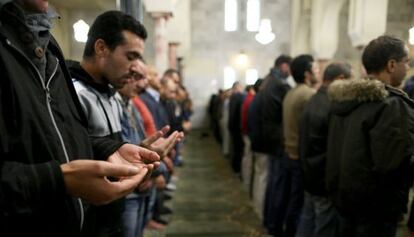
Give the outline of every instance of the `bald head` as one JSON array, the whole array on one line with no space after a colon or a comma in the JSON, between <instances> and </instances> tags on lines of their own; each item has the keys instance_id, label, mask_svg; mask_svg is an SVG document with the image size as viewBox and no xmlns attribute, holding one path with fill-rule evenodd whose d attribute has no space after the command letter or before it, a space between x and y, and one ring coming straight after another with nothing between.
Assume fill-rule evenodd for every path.
<instances>
[{"instance_id":1,"label":"bald head","mask_svg":"<svg viewBox=\"0 0 414 237\"><path fill-rule=\"evenodd\" d=\"M161 81L161 95L164 99L171 100L176 98L177 88L177 84L172 80L165 78L164 77Z\"/></svg>"},{"instance_id":2,"label":"bald head","mask_svg":"<svg viewBox=\"0 0 414 237\"><path fill-rule=\"evenodd\" d=\"M156 69L153 65L148 65L147 68L147 75L149 86L157 90L159 90L161 89L160 78L158 73Z\"/></svg>"}]
</instances>

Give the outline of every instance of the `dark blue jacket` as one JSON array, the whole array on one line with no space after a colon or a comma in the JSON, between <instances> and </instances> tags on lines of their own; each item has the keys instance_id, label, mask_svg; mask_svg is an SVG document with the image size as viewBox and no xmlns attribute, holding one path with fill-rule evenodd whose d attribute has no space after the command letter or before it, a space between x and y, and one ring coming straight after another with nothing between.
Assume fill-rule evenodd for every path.
<instances>
[{"instance_id":1,"label":"dark blue jacket","mask_svg":"<svg viewBox=\"0 0 414 237\"><path fill-rule=\"evenodd\" d=\"M262 104L261 102L262 98L262 94L259 92L254 98L249 107L248 114L247 122L248 130L248 135L251 141L251 147L252 151L264 153L265 151L264 141L263 130L263 125L261 121L261 118L260 113Z\"/></svg>"},{"instance_id":2,"label":"dark blue jacket","mask_svg":"<svg viewBox=\"0 0 414 237\"><path fill-rule=\"evenodd\" d=\"M140 97L146 105L151 113L155 122L157 129L159 130L164 127L164 126L169 125L169 121L168 114L164 107L151 96L148 92L145 92L140 95Z\"/></svg>"}]
</instances>

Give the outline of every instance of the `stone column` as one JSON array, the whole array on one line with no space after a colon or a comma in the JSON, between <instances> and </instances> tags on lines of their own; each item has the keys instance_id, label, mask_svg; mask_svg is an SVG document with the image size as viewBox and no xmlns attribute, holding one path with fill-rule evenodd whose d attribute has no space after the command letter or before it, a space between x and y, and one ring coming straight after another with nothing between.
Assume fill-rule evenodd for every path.
<instances>
[{"instance_id":1,"label":"stone column","mask_svg":"<svg viewBox=\"0 0 414 237\"><path fill-rule=\"evenodd\" d=\"M169 68L175 69L176 70L178 69L177 62L177 49L179 45L179 43L177 42L170 42L169 45L168 57L169 61Z\"/></svg>"},{"instance_id":2,"label":"stone column","mask_svg":"<svg viewBox=\"0 0 414 237\"><path fill-rule=\"evenodd\" d=\"M154 44L155 52L155 66L158 71L158 72L162 74L167 68L168 70L168 43L166 33L166 25L167 21L170 16L170 14L164 13L153 13L150 15L154 18L155 24Z\"/></svg>"},{"instance_id":3,"label":"stone column","mask_svg":"<svg viewBox=\"0 0 414 237\"><path fill-rule=\"evenodd\" d=\"M333 1L329 0L312 0L311 27L311 51L314 56L321 61L322 65L326 64L326 60L332 59L337 50L338 46L339 24L339 20L340 12L344 5L345 0L337 0Z\"/></svg>"},{"instance_id":4,"label":"stone column","mask_svg":"<svg viewBox=\"0 0 414 237\"><path fill-rule=\"evenodd\" d=\"M290 53L292 57L294 57L300 54L311 53L310 44L310 37L311 31L310 33L311 23L310 25L311 19L311 4L306 1L296 0L291 0L291 36Z\"/></svg>"},{"instance_id":5,"label":"stone column","mask_svg":"<svg viewBox=\"0 0 414 237\"><path fill-rule=\"evenodd\" d=\"M386 29L387 20L388 0L366 0L362 1L358 0L350 0L349 11L348 34L354 47L365 46L368 42L377 37L385 33Z\"/></svg>"}]
</instances>

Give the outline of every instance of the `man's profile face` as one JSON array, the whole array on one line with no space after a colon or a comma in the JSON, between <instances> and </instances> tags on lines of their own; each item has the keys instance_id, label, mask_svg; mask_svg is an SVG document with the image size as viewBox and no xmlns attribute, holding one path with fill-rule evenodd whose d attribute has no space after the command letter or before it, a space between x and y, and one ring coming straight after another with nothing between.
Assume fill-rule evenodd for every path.
<instances>
[{"instance_id":1,"label":"man's profile face","mask_svg":"<svg viewBox=\"0 0 414 237\"><path fill-rule=\"evenodd\" d=\"M281 65L280 63L279 70L284 77L288 77L290 74L290 68L289 64L285 63L282 63Z\"/></svg>"},{"instance_id":2,"label":"man's profile face","mask_svg":"<svg viewBox=\"0 0 414 237\"><path fill-rule=\"evenodd\" d=\"M314 62L311 62L311 70L306 72L310 72L308 73L306 73L305 76L307 75L308 79L305 78L305 82L307 79L311 86L312 85L317 84L319 82L320 78L320 72L319 65L316 61L312 61Z\"/></svg>"},{"instance_id":3,"label":"man's profile face","mask_svg":"<svg viewBox=\"0 0 414 237\"><path fill-rule=\"evenodd\" d=\"M139 63L139 69L138 67L139 72L134 75L134 79L135 90L137 93L141 93L142 92L146 89L148 85L148 81L147 77L148 73L148 69L146 65L141 61Z\"/></svg>"},{"instance_id":4,"label":"man's profile face","mask_svg":"<svg viewBox=\"0 0 414 237\"><path fill-rule=\"evenodd\" d=\"M165 85L164 83L162 90L162 94L163 98L168 99L170 100L175 99L177 91L177 86L175 82L171 79L167 79L167 81Z\"/></svg>"},{"instance_id":5,"label":"man's profile face","mask_svg":"<svg viewBox=\"0 0 414 237\"><path fill-rule=\"evenodd\" d=\"M103 75L106 79L113 87L117 89L121 88L130 80L134 80L134 74L138 73L140 66L139 64L143 54L144 48L144 40L135 34L129 31L123 31L124 42L118 46L112 51L108 49L108 53L104 57L103 71Z\"/></svg>"},{"instance_id":6,"label":"man's profile face","mask_svg":"<svg viewBox=\"0 0 414 237\"><path fill-rule=\"evenodd\" d=\"M147 69L147 73L148 83L151 87L157 90L159 90L161 89L160 78L158 73L155 67L151 66L150 65Z\"/></svg>"},{"instance_id":7,"label":"man's profile face","mask_svg":"<svg viewBox=\"0 0 414 237\"><path fill-rule=\"evenodd\" d=\"M405 78L408 70L409 70L409 64L410 60L408 56L409 54L409 50L407 46L405 46L405 51L407 56L404 57L400 60L396 62L395 70L391 73L390 85L393 87L398 87L401 85Z\"/></svg>"},{"instance_id":8,"label":"man's profile face","mask_svg":"<svg viewBox=\"0 0 414 237\"><path fill-rule=\"evenodd\" d=\"M176 83L180 83L180 77L178 73L174 73L171 75L171 79Z\"/></svg>"}]
</instances>

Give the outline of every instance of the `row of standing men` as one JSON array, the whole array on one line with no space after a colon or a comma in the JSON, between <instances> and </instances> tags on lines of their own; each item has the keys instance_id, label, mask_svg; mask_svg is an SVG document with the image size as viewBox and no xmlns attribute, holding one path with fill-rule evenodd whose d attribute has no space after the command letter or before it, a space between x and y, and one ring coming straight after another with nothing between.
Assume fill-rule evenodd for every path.
<instances>
[{"instance_id":1,"label":"row of standing men","mask_svg":"<svg viewBox=\"0 0 414 237\"><path fill-rule=\"evenodd\" d=\"M289 56L282 55L276 59L274 67L264 79L258 81L254 87L248 87L244 94L236 82L228 95L224 92L211 98L209 109L214 136L223 144L224 151L229 151L233 170L240 175L249 190L253 200L253 204L269 233L274 236L295 236L299 237L320 236L395 236L398 224L407 210L409 190L412 184L412 171L414 102L401 88L409 67L409 51L404 41L390 36L382 36L373 40L365 47L362 57L362 63L366 71L366 76L360 79L354 79L351 67L347 63L335 62L327 66L324 71L322 84L318 82L319 68L311 55L299 55L292 60ZM413 218L409 218L407 236L412 236ZM227 143L230 139L232 144L230 150Z\"/></svg>"}]
</instances>

